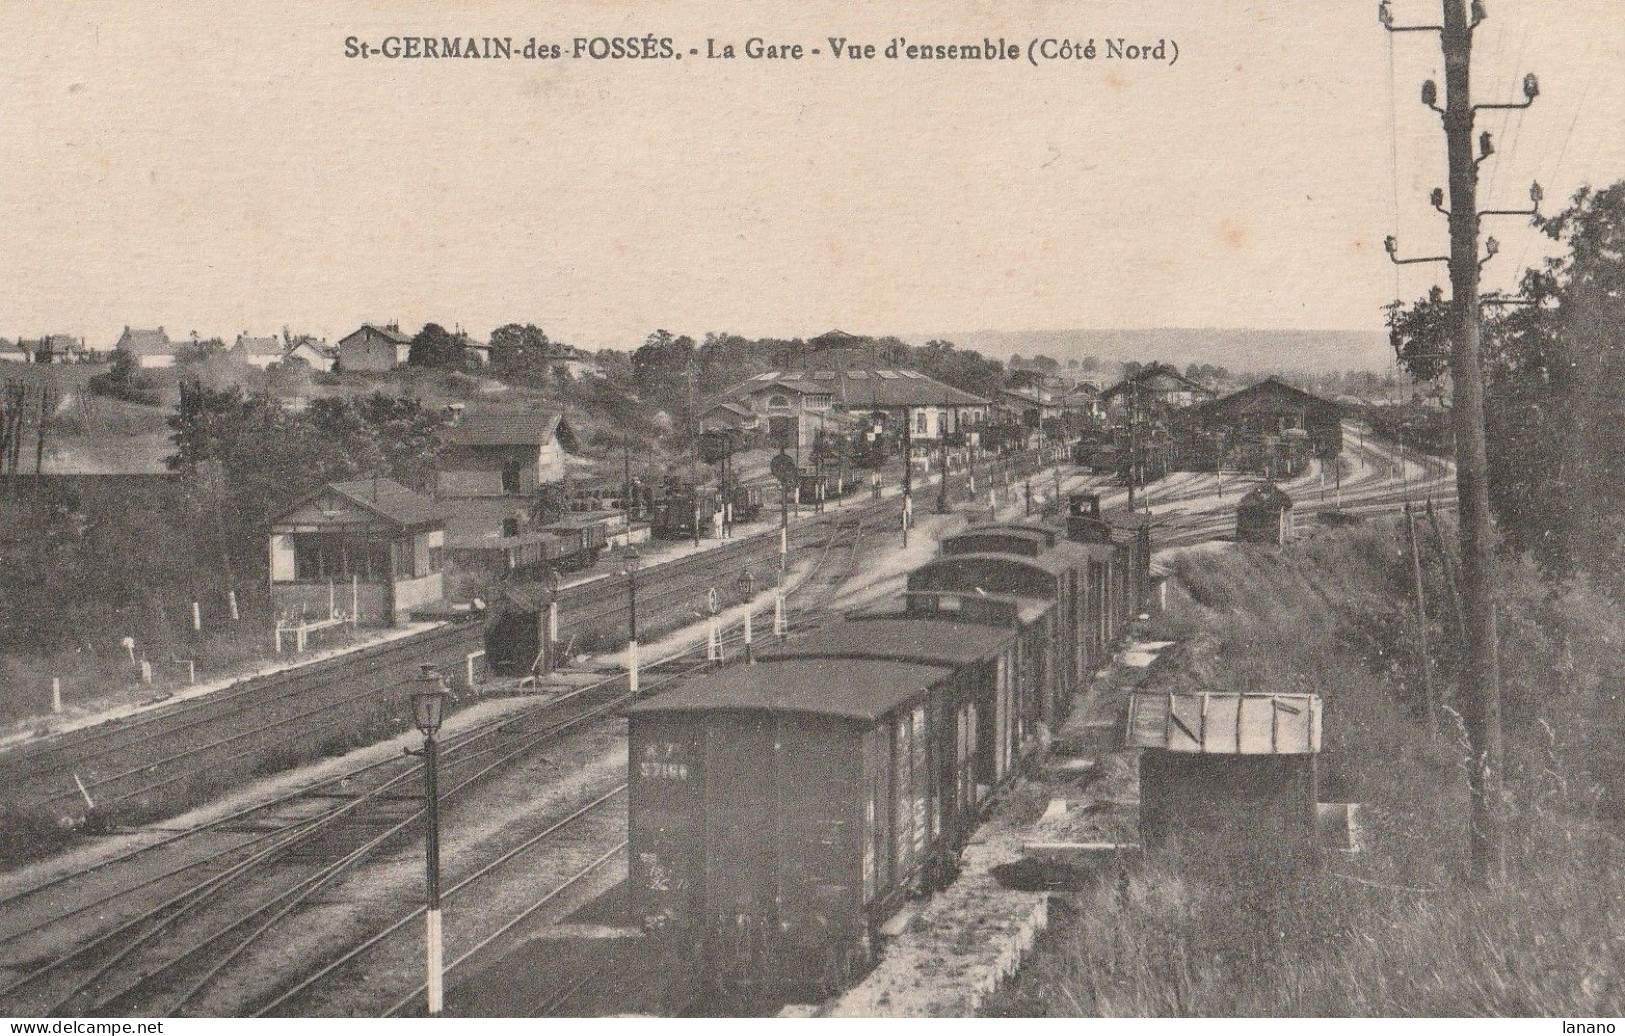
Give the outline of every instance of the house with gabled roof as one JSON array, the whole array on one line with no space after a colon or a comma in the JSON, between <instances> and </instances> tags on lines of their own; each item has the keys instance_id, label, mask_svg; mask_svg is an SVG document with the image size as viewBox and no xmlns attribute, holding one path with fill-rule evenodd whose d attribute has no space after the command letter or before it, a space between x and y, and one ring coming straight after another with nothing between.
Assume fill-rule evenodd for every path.
<instances>
[{"instance_id":1,"label":"house with gabled roof","mask_svg":"<svg viewBox=\"0 0 1625 1036\"><path fill-rule=\"evenodd\" d=\"M1126 413L1129 409L1155 406L1170 409L1182 408L1213 399L1218 395L1214 390L1184 375L1171 365L1154 362L1129 375L1100 394L1100 403L1115 414Z\"/></svg>"},{"instance_id":2,"label":"house with gabled roof","mask_svg":"<svg viewBox=\"0 0 1625 1036\"><path fill-rule=\"evenodd\" d=\"M396 322L380 325L366 323L337 342L338 355L337 370L348 371L383 372L407 364L412 336L402 332Z\"/></svg>"},{"instance_id":3,"label":"house with gabled roof","mask_svg":"<svg viewBox=\"0 0 1625 1036\"><path fill-rule=\"evenodd\" d=\"M332 482L294 503L272 519L269 540L269 578L272 601L282 619L290 621L327 619L336 611L362 625L396 625L408 618L413 610L431 606L443 600L442 554L445 544L446 513L438 502L387 478Z\"/></svg>"},{"instance_id":4,"label":"house with gabled roof","mask_svg":"<svg viewBox=\"0 0 1625 1036\"><path fill-rule=\"evenodd\" d=\"M170 340L162 325L152 329L132 328L126 324L120 337L114 346L114 351L128 354L140 368L159 368L172 366L176 359L177 345Z\"/></svg>"},{"instance_id":5,"label":"house with gabled roof","mask_svg":"<svg viewBox=\"0 0 1625 1036\"><path fill-rule=\"evenodd\" d=\"M253 337L244 332L239 334L229 351L229 355L243 363L263 369L282 359L286 351L285 345L279 336Z\"/></svg>"},{"instance_id":6,"label":"house with gabled roof","mask_svg":"<svg viewBox=\"0 0 1625 1036\"><path fill-rule=\"evenodd\" d=\"M287 341L283 359L297 358L308 364L313 370L323 372L331 371L338 356L338 349L327 344L326 340L309 335L298 335Z\"/></svg>"}]
</instances>

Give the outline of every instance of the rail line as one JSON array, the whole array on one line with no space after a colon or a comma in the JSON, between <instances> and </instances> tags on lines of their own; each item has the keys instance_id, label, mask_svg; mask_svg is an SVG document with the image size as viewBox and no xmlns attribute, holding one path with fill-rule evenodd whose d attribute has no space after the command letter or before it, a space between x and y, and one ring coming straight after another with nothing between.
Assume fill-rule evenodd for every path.
<instances>
[{"instance_id":1,"label":"rail line","mask_svg":"<svg viewBox=\"0 0 1625 1036\"><path fill-rule=\"evenodd\" d=\"M44 988L54 1011L113 1012L163 999L172 1014L192 1003L225 968L309 898L380 848L394 843L421 818L421 806L402 811L389 804L404 799L396 793L420 768L391 758L368 764L260 805L232 813L186 833L177 834L9 896L3 905L10 905L206 831L216 831L256 819L272 828L78 905L0 938L2 944L40 933L113 900L128 901L143 890L158 902L63 954L35 966L0 989L0 998L13 998L25 988ZM613 711L629 700L620 674L446 740L448 774L483 759L488 761L445 791L448 800L487 775L536 748ZM849 568L863 524L861 519L846 524L847 536L833 525L810 572L792 591L826 585L815 577L839 557ZM260 879L274 862L282 874L255 904L217 920L225 894ZM343 792L343 801L310 815L276 818L278 808L338 794L323 789L345 786L370 775L376 782L365 791ZM708 665L689 658L691 651L678 652L644 669L656 688ZM581 702L582 711L538 730L522 729L524 722L567 701ZM195 920L209 931L189 944L163 952L156 946L183 923ZM545 842L540 835L477 873L479 877ZM287 859L302 852L311 857L306 868L288 867ZM798 612L814 607L813 594L796 594ZM485 746L482 741L506 730L510 736ZM118 975L139 960L134 977ZM178 890L167 886L184 876L186 885ZM362 823L362 807L372 807ZM368 945L388 937L385 931ZM150 961L152 951L164 959Z\"/></svg>"}]
</instances>

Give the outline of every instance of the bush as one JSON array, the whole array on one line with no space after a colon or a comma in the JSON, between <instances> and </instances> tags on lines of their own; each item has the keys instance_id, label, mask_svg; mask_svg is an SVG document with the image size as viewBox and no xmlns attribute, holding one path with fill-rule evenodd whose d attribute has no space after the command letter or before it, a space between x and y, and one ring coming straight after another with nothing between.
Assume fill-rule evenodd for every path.
<instances>
[{"instance_id":1,"label":"bush","mask_svg":"<svg viewBox=\"0 0 1625 1036\"><path fill-rule=\"evenodd\" d=\"M1052 926L1015 982L988 1003L989 1013L1015 1015L1377 1016L1510 1015L1613 1017L1625 1010L1615 933L1625 929L1625 876L1618 867L1625 816L1616 809L1625 785L1611 741L1624 717L1612 688L1625 658L1625 629L1604 596L1583 582L1547 585L1521 560L1503 564L1500 593L1510 881L1484 891L1465 884L1466 752L1451 675L1457 659L1453 607L1436 550L1423 555L1436 695L1443 704L1437 731L1429 726L1420 685L1420 656L1405 540L1392 522L1370 522L1277 551L1244 549L1178 556L1164 628L1187 640L1189 660L1162 680L1212 690L1315 691L1325 702L1322 791L1361 804L1366 851L1332 858L1294 878L1282 874L1267 847L1254 859L1147 859L1111 882L1052 901Z\"/></svg>"}]
</instances>

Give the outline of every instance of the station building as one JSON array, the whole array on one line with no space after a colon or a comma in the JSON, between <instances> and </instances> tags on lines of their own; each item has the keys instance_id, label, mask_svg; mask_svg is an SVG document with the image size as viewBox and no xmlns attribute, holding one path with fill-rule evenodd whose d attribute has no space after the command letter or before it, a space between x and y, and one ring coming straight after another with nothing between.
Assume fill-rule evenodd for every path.
<instances>
[{"instance_id":1,"label":"station building","mask_svg":"<svg viewBox=\"0 0 1625 1036\"><path fill-rule=\"evenodd\" d=\"M444 595L441 561L445 539L445 517L438 503L387 478L330 483L273 518L269 536L270 595L279 615L289 620L329 618L333 608L363 625L392 626L406 620L413 609L436 604Z\"/></svg>"}]
</instances>

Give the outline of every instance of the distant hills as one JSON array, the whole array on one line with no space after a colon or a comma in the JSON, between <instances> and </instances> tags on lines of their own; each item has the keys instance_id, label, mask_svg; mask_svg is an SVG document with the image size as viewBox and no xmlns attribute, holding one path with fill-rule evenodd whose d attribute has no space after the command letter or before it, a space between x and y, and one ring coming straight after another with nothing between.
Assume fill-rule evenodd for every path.
<instances>
[{"instance_id":1,"label":"distant hills","mask_svg":"<svg viewBox=\"0 0 1625 1036\"><path fill-rule=\"evenodd\" d=\"M1094 356L1106 363L1163 361L1183 368L1192 363L1221 365L1237 372L1383 370L1390 364L1390 353L1386 332L1379 328L1368 330L1289 330L1230 328L1151 328L1143 329L1073 329L1026 331L981 331L901 336L912 345L939 338L1002 360L1018 353L1024 356L1046 354L1064 363L1069 359Z\"/></svg>"}]
</instances>

